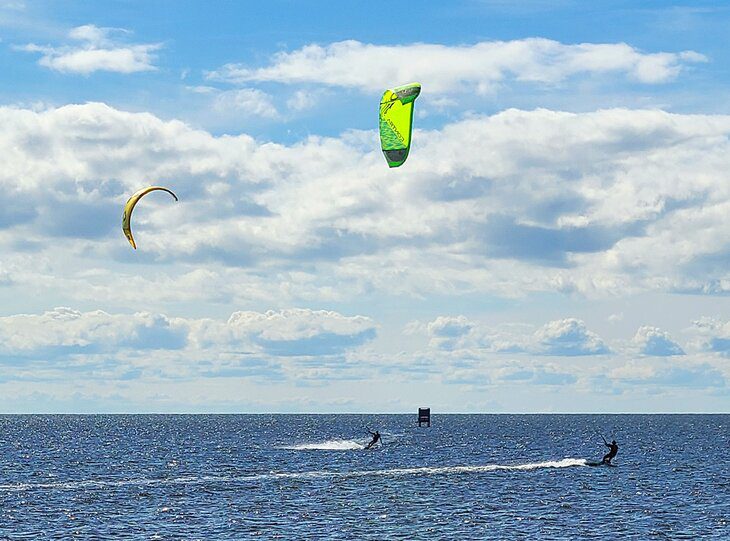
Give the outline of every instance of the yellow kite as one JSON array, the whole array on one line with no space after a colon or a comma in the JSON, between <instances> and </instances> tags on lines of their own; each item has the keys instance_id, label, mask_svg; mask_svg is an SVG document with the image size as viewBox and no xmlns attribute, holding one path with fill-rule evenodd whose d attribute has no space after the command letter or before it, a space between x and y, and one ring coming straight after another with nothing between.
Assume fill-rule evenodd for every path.
<instances>
[{"instance_id":1,"label":"yellow kite","mask_svg":"<svg viewBox=\"0 0 730 541\"><path fill-rule=\"evenodd\" d=\"M142 189L134 193L129 199L125 205L122 220L122 229L126 237L134 249L136 249L136 245L131 230L131 218L132 212L135 206L140 199L147 194L153 191L160 190L167 192L173 196L176 202L178 198L173 192L167 188L159 186L151 186Z\"/></svg>"}]
</instances>

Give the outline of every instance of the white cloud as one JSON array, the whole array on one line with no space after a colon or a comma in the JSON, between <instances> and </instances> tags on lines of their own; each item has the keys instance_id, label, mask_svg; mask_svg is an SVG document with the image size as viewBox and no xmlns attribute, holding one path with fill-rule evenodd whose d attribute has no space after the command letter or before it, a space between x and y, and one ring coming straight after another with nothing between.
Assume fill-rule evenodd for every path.
<instances>
[{"instance_id":1,"label":"white cloud","mask_svg":"<svg viewBox=\"0 0 730 541\"><path fill-rule=\"evenodd\" d=\"M270 311L263 313L247 311L233 313L228 322L228 327L235 336L246 335L265 351L280 355L324 355L341 353L347 348L362 344L374 338L376 333L376 325L371 319L363 316L346 317L336 312L320 310L316 311L305 309L290 309L279 311Z\"/></svg>"},{"instance_id":2,"label":"white cloud","mask_svg":"<svg viewBox=\"0 0 730 541\"><path fill-rule=\"evenodd\" d=\"M266 340L275 341L292 341L312 338L317 335L326 334L346 336L353 336L365 333L370 333L375 329L373 321L369 318L362 316L347 317L332 311L301 309L290 309L278 311L270 311L263 313L248 311L233 313L228 321L228 325L235 329L254 334Z\"/></svg>"},{"instance_id":3,"label":"white cloud","mask_svg":"<svg viewBox=\"0 0 730 541\"><path fill-rule=\"evenodd\" d=\"M237 409L251 407L242 403L241 396L247 396L266 401L276 396L302 396L302 387L320 388L336 380L342 385L363 379L368 373L368 364L361 361L361 347L375 336L376 323L363 316L345 316L337 312L291 309L261 313L248 311L234 313L229 319L179 318L147 313L123 314L96 310L83 312L66 308L57 308L38 314L20 314L0 318L0 410L18 408L16 397L31 391L48 394L48 402L67 401L69 394L93 394L89 398L60 407L66 410L121 408L128 411L131 403L142 397L155 403L161 395L172 409L191 409L203 404L216 405L222 400L235 399ZM22 406L27 411L45 410L45 406L37 402ZM329 402L320 392L310 397ZM148 405L143 407L158 410L158 406Z\"/></svg>"},{"instance_id":4,"label":"white cloud","mask_svg":"<svg viewBox=\"0 0 730 541\"><path fill-rule=\"evenodd\" d=\"M481 353L504 354L523 353L533 355L567 356L588 355L599 355L611 352L600 337L586 328L585 323L578 319L568 318L549 322L537 330L526 324L504 324L492 327L472 321L463 316L440 316L428 323L412 322L405 329L406 334L422 333L429 337L429 347L444 351L469 350L469 355L474 355L476 350Z\"/></svg>"},{"instance_id":5,"label":"white cloud","mask_svg":"<svg viewBox=\"0 0 730 541\"><path fill-rule=\"evenodd\" d=\"M474 324L468 321L466 317L462 316L453 317L445 316L440 316L433 321L428 323L427 328L427 333L431 336L430 345L437 348L447 350L455 349L464 345L464 339L468 337L471 332L474 328Z\"/></svg>"},{"instance_id":6,"label":"white cloud","mask_svg":"<svg viewBox=\"0 0 730 541\"><path fill-rule=\"evenodd\" d=\"M609 353L610 351L598 335L587 329L583 321L573 318L568 318L549 322L535 333L535 337L539 346L539 352L546 355L573 356L593 355Z\"/></svg>"},{"instance_id":7,"label":"white cloud","mask_svg":"<svg viewBox=\"0 0 730 541\"><path fill-rule=\"evenodd\" d=\"M72 29L68 35L71 40L79 43L72 45L64 45L55 47L30 44L17 48L26 52L41 53L40 65L61 72L87 75L96 71L106 71L122 73L130 73L154 70L155 52L161 48L162 44L127 44L117 40L115 36L127 33L124 29L102 28L92 25L84 25Z\"/></svg>"},{"instance_id":8,"label":"white cloud","mask_svg":"<svg viewBox=\"0 0 730 541\"><path fill-rule=\"evenodd\" d=\"M406 330L438 339L441 333L458 339L458 347L442 347L442 342L431 340L427 350L415 353L406 358L390 359L394 364L389 373L393 373L395 366L404 373L410 370L424 377L428 375L445 385L458 387L464 392L483 393L488 387L490 395L516 393L539 393L541 388L558 388L571 400L583 395L589 402L596 392L623 395L614 402L620 404L645 393L653 402L680 389L684 392L695 390L709 390L722 396L730 375L719 360L707 359L707 355L677 355L667 343L661 342L661 349L652 345L653 337L665 338L667 333L651 327L643 327L638 334L642 345L649 345L646 355L636 356L637 342L617 339L610 349L604 340L587 328L584 322L571 318L552 321L535 331L531 326L514 324L492 327L459 317L440 316L428 324L413 321ZM522 344L522 349L505 352L495 347L495 341L506 336L514 343ZM567 411L573 411L576 406L567 406ZM440 333L441 328L448 328L448 332ZM658 358L660 352L664 358Z\"/></svg>"},{"instance_id":9,"label":"white cloud","mask_svg":"<svg viewBox=\"0 0 730 541\"><path fill-rule=\"evenodd\" d=\"M187 331L181 320L172 320L164 316L144 313L138 313L130 315L112 315L100 310L84 313L68 308L60 307L38 315L26 314L0 317L0 351L6 355L38 355L49 356L71 352L80 352L87 351L91 353L113 350L120 347L142 349L176 349L184 347Z\"/></svg>"},{"instance_id":10,"label":"white cloud","mask_svg":"<svg viewBox=\"0 0 730 541\"><path fill-rule=\"evenodd\" d=\"M96 27L95 25L83 25L72 29L68 35L71 39L78 41L84 41L94 46L101 46L108 45L110 42L108 36L114 29Z\"/></svg>"},{"instance_id":11,"label":"white cloud","mask_svg":"<svg viewBox=\"0 0 730 541\"><path fill-rule=\"evenodd\" d=\"M265 118L275 119L279 117L279 113L274 104L272 96L260 90L251 88L240 89L222 92L216 95L213 107L219 111L238 111L242 113L246 116L257 116Z\"/></svg>"},{"instance_id":12,"label":"white cloud","mask_svg":"<svg viewBox=\"0 0 730 541\"><path fill-rule=\"evenodd\" d=\"M705 317L693 322L692 330L699 338L699 346L702 350L721 354L730 358L730 321L724 321L710 317Z\"/></svg>"},{"instance_id":13,"label":"white cloud","mask_svg":"<svg viewBox=\"0 0 730 541\"><path fill-rule=\"evenodd\" d=\"M664 357L678 355L685 355L684 351L676 342L672 341L668 333L656 327L648 326L643 326L638 329L636 334L633 339L634 345L638 348L640 353L647 355Z\"/></svg>"},{"instance_id":14,"label":"white cloud","mask_svg":"<svg viewBox=\"0 0 730 541\"><path fill-rule=\"evenodd\" d=\"M621 322L624 318L624 316L623 312L618 313L612 314L608 316L607 321L610 323L616 323Z\"/></svg>"},{"instance_id":15,"label":"white cloud","mask_svg":"<svg viewBox=\"0 0 730 541\"><path fill-rule=\"evenodd\" d=\"M310 90L303 90L299 89L287 100L287 106L290 110L300 112L313 108L317 103L320 98L321 92L318 92Z\"/></svg>"},{"instance_id":16,"label":"white cloud","mask_svg":"<svg viewBox=\"0 0 730 541\"><path fill-rule=\"evenodd\" d=\"M521 334L532 341L534 350L525 355L505 354L490 348L474 348L455 351L437 347L419 353L376 353L364 344L373 338L378 325L369 318L321 310L289 309L265 312L242 311L233 313L229 319L181 318L145 313L128 314L58 308L41 313L0 317L0 406L15 410L25 394L40 393L43 404L64 401L63 410L130 408L159 411L160 403L174 410L219 407L230 400L233 410L266 408L281 396L302 397L312 409L347 398L347 411L360 408L387 395L399 395L399 411L423 399L425 388L432 398L431 407L455 407L487 391L509 411L520 409L524 403L556 404L560 392L568 400L559 407L566 411L586 410L598 391L637 396L649 392L652 405L659 399L696 391L723 393L728 381L719 361L713 363L699 357L633 359L621 354L601 356L594 336L577 320L553 321L532 335L524 326ZM462 317L442 317L430 322L433 335L478 336L487 328ZM25 403L20 410L31 411L50 408L37 401ZM551 338L549 356L534 355L545 351L545 336ZM589 355L593 362L575 356L577 348ZM562 350L559 357L553 356L556 336ZM70 394L87 397L68 402ZM420 324L420 330L428 332L429 324ZM564 337L571 335L568 353Z\"/></svg>"},{"instance_id":17,"label":"white cloud","mask_svg":"<svg viewBox=\"0 0 730 541\"><path fill-rule=\"evenodd\" d=\"M466 91L488 92L507 79L533 83L554 84L579 74L623 73L634 80L647 84L661 83L674 79L687 64L707 60L703 55L690 51L675 53L644 53L624 43L606 44L565 44L544 38L531 38L522 40L481 42L468 46L452 46L433 44L417 44L390 46L367 44L352 40L323 45L309 44L296 51L277 53L268 67L252 68L239 64L228 64L209 74L209 78L239 83L273 81L287 84L314 83L379 91L398 82L420 81L432 93Z\"/></svg>"},{"instance_id":18,"label":"white cloud","mask_svg":"<svg viewBox=\"0 0 730 541\"><path fill-rule=\"evenodd\" d=\"M199 94L214 94L218 92L217 88L210 86L200 85L195 86L186 86L186 89L194 93Z\"/></svg>"},{"instance_id":19,"label":"white cloud","mask_svg":"<svg viewBox=\"0 0 730 541\"><path fill-rule=\"evenodd\" d=\"M253 352L274 356L339 355L374 338L377 326L371 319L363 316L347 316L331 311L300 309L291 309L261 313L250 311L233 313L227 322L209 319L172 318L162 314L139 313L129 314L112 314L99 310L86 312L61 307L39 314L23 314L0 317L0 355L9 358L16 356L36 357L50 360L57 357L75 354L90 355L150 349L169 350L211 351L221 355L231 350L249 349Z\"/></svg>"},{"instance_id":20,"label":"white cloud","mask_svg":"<svg viewBox=\"0 0 730 541\"><path fill-rule=\"evenodd\" d=\"M69 292L54 304L104 300L135 310L137 296L161 303L174 299L197 302L274 303L279 306L354 299L366 292L421 297L481 292L510 298L544 290L589 295L619 295L639 291L707 290L718 294L730 288L725 232L730 226L730 118L724 116L678 115L655 111L609 110L581 114L510 110L488 117L471 117L432 132L416 132L410 160L398 171L398 183L383 162L374 133L351 131L337 138L312 137L288 146L256 141L247 135L218 137L176 121L165 122L149 114L125 113L97 103L37 111L0 107L0 150L8 165L0 173L0 184L7 194L0 206L0 244L4 247L3 267L20 287L32 287L47 295ZM120 233L118 213L128 195L151 180L171 187L181 199L176 205L147 200L136 210L133 227L141 250L132 254ZM116 267L118 260L131 265L154 261L165 265L162 274L142 265ZM50 271L40 261L70 263ZM99 271L82 278L73 266Z\"/></svg>"}]
</instances>

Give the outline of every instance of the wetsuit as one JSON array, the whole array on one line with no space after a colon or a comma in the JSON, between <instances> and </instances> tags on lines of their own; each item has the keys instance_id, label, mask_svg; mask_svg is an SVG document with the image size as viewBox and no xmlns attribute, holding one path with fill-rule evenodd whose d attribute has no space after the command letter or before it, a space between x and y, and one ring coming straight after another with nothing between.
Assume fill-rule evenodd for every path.
<instances>
[{"instance_id":1,"label":"wetsuit","mask_svg":"<svg viewBox=\"0 0 730 541\"><path fill-rule=\"evenodd\" d=\"M373 437L372 441L366 446L366 449L370 449L374 444L381 440L381 437L378 431L374 432L368 431Z\"/></svg>"},{"instance_id":2,"label":"wetsuit","mask_svg":"<svg viewBox=\"0 0 730 541\"><path fill-rule=\"evenodd\" d=\"M606 464L611 464L611 460L617 455L618 451L618 445L614 439L609 445L604 439L604 444L610 449L608 453L603 457L602 462Z\"/></svg>"}]
</instances>

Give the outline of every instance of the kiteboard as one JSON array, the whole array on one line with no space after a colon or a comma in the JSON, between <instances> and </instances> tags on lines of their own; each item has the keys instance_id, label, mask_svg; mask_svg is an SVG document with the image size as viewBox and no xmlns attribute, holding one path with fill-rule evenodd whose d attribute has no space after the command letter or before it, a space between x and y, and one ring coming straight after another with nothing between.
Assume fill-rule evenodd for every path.
<instances>
[{"instance_id":1,"label":"kiteboard","mask_svg":"<svg viewBox=\"0 0 730 541\"><path fill-rule=\"evenodd\" d=\"M601 466L612 467L617 467L617 465L609 463L603 462L596 462L586 461L586 466L597 467Z\"/></svg>"}]
</instances>

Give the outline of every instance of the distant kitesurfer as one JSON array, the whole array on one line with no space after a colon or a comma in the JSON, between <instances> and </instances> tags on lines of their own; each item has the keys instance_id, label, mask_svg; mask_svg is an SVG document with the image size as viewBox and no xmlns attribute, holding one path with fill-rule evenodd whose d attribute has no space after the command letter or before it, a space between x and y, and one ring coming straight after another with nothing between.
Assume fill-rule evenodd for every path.
<instances>
[{"instance_id":1,"label":"distant kitesurfer","mask_svg":"<svg viewBox=\"0 0 730 541\"><path fill-rule=\"evenodd\" d=\"M382 440L379 431L371 432L373 431L368 430L368 433L372 435L373 437L371 441L366 445L365 449L369 449L373 446L379 441L380 441L382 446Z\"/></svg>"},{"instance_id":2,"label":"distant kitesurfer","mask_svg":"<svg viewBox=\"0 0 730 541\"><path fill-rule=\"evenodd\" d=\"M610 444L606 441L604 437L602 437L605 446L609 448L609 452L602 458L602 463L610 465L613 458L617 455L618 451L618 445L614 439Z\"/></svg>"}]
</instances>

